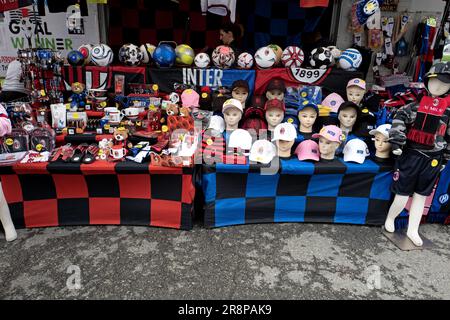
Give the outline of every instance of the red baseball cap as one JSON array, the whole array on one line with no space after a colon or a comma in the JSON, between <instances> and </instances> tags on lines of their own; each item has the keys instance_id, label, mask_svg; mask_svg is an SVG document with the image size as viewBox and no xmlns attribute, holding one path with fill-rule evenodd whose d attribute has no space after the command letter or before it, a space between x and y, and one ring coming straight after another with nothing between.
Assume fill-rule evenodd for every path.
<instances>
[{"instance_id":1,"label":"red baseball cap","mask_svg":"<svg viewBox=\"0 0 450 320\"><path fill-rule=\"evenodd\" d=\"M275 108L282 110L284 113L286 110L285 104L284 102L277 99L271 99L266 102L265 105L264 111L266 111L270 109Z\"/></svg>"}]
</instances>

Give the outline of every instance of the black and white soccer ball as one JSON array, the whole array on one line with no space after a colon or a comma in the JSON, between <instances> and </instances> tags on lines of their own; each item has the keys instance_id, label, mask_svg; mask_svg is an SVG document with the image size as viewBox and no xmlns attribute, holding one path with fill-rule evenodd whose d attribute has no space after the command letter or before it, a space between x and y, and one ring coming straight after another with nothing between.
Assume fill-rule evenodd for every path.
<instances>
[{"instance_id":1,"label":"black and white soccer ball","mask_svg":"<svg viewBox=\"0 0 450 320\"><path fill-rule=\"evenodd\" d=\"M137 66L141 64L144 58L142 51L135 45L133 44L125 44L120 48L119 53L119 58L120 62L126 65L131 66Z\"/></svg>"},{"instance_id":2,"label":"black and white soccer ball","mask_svg":"<svg viewBox=\"0 0 450 320\"><path fill-rule=\"evenodd\" d=\"M153 52L154 52L156 48L154 45L147 43L140 45L140 51L141 51L143 55L143 59L142 63L147 64L151 62L153 57Z\"/></svg>"},{"instance_id":3,"label":"black and white soccer ball","mask_svg":"<svg viewBox=\"0 0 450 320\"><path fill-rule=\"evenodd\" d=\"M91 63L97 66L101 66L105 67L110 65L112 63L114 55L112 49L108 46L105 44L99 44L95 46L94 46L91 53Z\"/></svg>"},{"instance_id":4,"label":"black and white soccer ball","mask_svg":"<svg viewBox=\"0 0 450 320\"><path fill-rule=\"evenodd\" d=\"M332 53L330 49L323 47L322 47L314 49L311 53L310 58L310 66L316 69L326 69L332 65L334 60L333 57Z\"/></svg>"}]
</instances>

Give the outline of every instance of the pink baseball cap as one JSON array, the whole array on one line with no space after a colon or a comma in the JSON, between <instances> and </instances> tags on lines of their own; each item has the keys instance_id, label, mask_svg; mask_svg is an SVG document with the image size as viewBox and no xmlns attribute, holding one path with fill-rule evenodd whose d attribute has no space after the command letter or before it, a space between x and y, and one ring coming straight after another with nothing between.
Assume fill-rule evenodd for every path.
<instances>
[{"instance_id":1,"label":"pink baseball cap","mask_svg":"<svg viewBox=\"0 0 450 320\"><path fill-rule=\"evenodd\" d=\"M320 155L319 146L315 141L311 140L305 140L298 145L295 151L295 155L296 153L300 161L309 160L319 161L320 159Z\"/></svg>"},{"instance_id":2,"label":"pink baseball cap","mask_svg":"<svg viewBox=\"0 0 450 320\"><path fill-rule=\"evenodd\" d=\"M366 81L362 79L356 78L351 80L350 80L347 85L347 88L354 86L356 86L364 90L366 90Z\"/></svg>"},{"instance_id":3,"label":"pink baseball cap","mask_svg":"<svg viewBox=\"0 0 450 320\"><path fill-rule=\"evenodd\" d=\"M181 95L182 105L183 107L187 107L191 108L194 107L198 107L199 105L200 96L199 95L195 90L191 89L185 89Z\"/></svg>"},{"instance_id":4,"label":"pink baseball cap","mask_svg":"<svg viewBox=\"0 0 450 320\"><path fill-rule=\"evenodd\" d=\"M337 113L339 109L339 108L345 101L340 95L336 93L333 93L329 95L323 100L322 105L330 108L331 110L331 112Z\"/></svg>"},{"instance_id":5,"label":"pink baseball cap","mask_svg":"<svg viewBox=\"0 0 450 320\"><path fill-rule=\"evenodd\" d=\"M318 138L323 137L329 141L341 143L344 139L343 138L343 134L342 130L338 127L334 125L330 125L322 128L318 134L315 134L311 137L316 138Z\"/></svg>"}]
</instances>

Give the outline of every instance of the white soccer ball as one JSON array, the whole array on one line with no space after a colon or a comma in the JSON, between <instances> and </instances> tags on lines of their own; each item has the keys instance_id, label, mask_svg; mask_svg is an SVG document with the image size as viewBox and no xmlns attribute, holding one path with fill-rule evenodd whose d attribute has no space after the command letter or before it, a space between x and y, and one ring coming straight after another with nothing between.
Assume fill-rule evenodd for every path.
<instances>
[{"instance_id":1,"label":"white soccer ball","mask_svg":"<svg viewBox=\"0 0 450 320\"><path fill-rule=\"evenodd\" d=\"M293 67L298 68L303 64L305 58L304 56L304 52L299 47L293 46L289 46L283 51L282 55L281 60L284 66L287 68Z\"/></svg>"},{"instance_id":2,"label":"white soccer ball","mask_svg":"<svg viewBox=\"0 0 450 320\"><path fill-rule=\"evenodd\" d=\"M210 57L209 56L207 53L200 53L195 56L194 61L195 66L199 68L207 68L209 65L211 61Z\"/></svg>"},{"instance_id":3,"label":"white soccer ball","mask_svg":"<svg viewBox=\"0 0 450 320\"><path fill-rule=\"evenodd\" d=\"M274 51L270 48L267 45L266 47L262 47L256 51L254 58L256 63L256 65L261 69L268 69L272 67L276 64L276 55Z\"/></svg>"},{"instance_id":4,"label":"white soccer ball","mask_svg":"<svg viewBox=\"0 0 450 320\"><path fill-rule=\"evenodd\" d=\"M362 58L363 60L361 53L356 49L351 48L344 51L339 58L338 62L340 67L344 70L350 71L354 71L358 69L361 66L362 62Z\"/></svg>"},{"instance_id":5,"label":"white soccer ball","mask_svg":"<svg viewBox=\"0 0 450 320\"><path fill-rule=\"evenodd\" d=\"M238 67L242 69L248 69L252 68L253 64L254 64L254 60L252 55L246 52L244 52L239 55L237 63Z\"/></svg>"},{"instance_id":6,"label":"white soccer ball","mask_svg":"<svg viewBox=\"0 0 450 320\"><path fill-rule=\"evenodd\" d=\"M234 51L231 47L223 45L220 45L214 50L212 56L212 60L214 64L217 68L226 69L230 68L234 63L235 61L235 55Z\"/></svg>"},{"instance_id":7,"label":"white soccer ball","mask_svg":"<svg viewBox=\"0 0 450 320\"><path fill-rule=\"evenodd\" d=\"M111 48L108 46L104 44L99 44L95 46L94 46L92 50L91 57L91 61L94 65L99 66L105 67L110 65L111 64L113 60L114 54Z\"/></svg>"},{"instance_id":8,"label":"white soccer ball","mask_svg":"<svg viewBox=\"0 0 450 320\"><path fill-rule=\"evenodd\" d=\"M142 52L143 58L142 63L147 64L152 60L153 53L157 47L153 45L148 43L147 43L140 45L140 51Z\"/></svg>"}]
</instances>

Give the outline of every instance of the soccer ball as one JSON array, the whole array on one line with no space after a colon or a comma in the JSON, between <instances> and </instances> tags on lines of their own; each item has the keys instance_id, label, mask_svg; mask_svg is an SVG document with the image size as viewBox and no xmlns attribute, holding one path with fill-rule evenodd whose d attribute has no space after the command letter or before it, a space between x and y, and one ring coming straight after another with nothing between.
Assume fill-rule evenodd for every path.
<instances>
[{"instance_id":1,"label":"soccer ball","mask_svg":"<svg viewBox=\"0 0 450 320\"><path fill-rule=\"evenodd\" d=\"M341 49L340 51L336 46L330 46L326 48L331 51L333 58L333 59L337 60L341 55L342 53Z\"/></svg>"},{"instance_id":2,"label":"soccer ball","mask_svg":"<svg viewBox=\"0 0 450 320\"><path fill-rule=\"evenodd\" d=\"M176 55L176 64L180 65L181 66L189 66L193 63L195 56L194 50L189 46L185 44L180 44L182 45L178 45L175 49Z\"/></svg>"},{"instance_id":3,"label":"soccer ball","mask_svg":"<svg viewBox=\"0 0 450 320\"><path fill-rule=\"evenodd\" d=\"M256 65L261 69L268 69L272 67L276 64L276 57L275 53L272 49L267 46L266 47L262 47L258 49L254 57L255 59Z\"/></svg>"},{"instance_id":4,"label":"soccer ball","mask_svg":"<svg viewBox=\"0 0 450 320\"><path fill-rule=\"evenodd\" d=\"M313 68L320 69L326 69L330 66L332 65L333 61L332 53L329 49L322 47L321 48L317 48L312 51L311 54L310 60L310 64Z\"/></svg>"},{"instance_id":5,"label":"soccer ball","mask_svg":"<svg viewBox=\"0 0 450 320\"><path fill-rule=\"evenodd\" d=\"M83 44L76 50L81 52L84 58L84 60L85 64L89 64L91 62L91 58L92 52L94 45L90 44Z\"/></svg>"},{"instance_id":6,"label":"soccer ball","mask_svg":"<svg viewBox=\"0 0 450 320\"><path fill-rule=\"evenodd\" d=\"M156 48L154 45L147 43L140 46L140 51L141 51L143 55L143 59L142 63L147 64L152 60L153 52L154 52Z\"/></svg>"},{"instance_id":7,"label":"soccer ball","mask_svg":"<svg viewBox=\"0 0 450 320\"><path fill-rule=\"evenodd\" d=\"M341 55L339 59L339 66L344 70L350 71L354 71L358 69L361 65L363 59L361 53L356 49L351 48L346 50L341 54Z\"/></svg>"},{"instance_id":8,"label":"soccer ball","mask_svg":"<svg viewBox=\"0 0 450 320\"><path fill-rule=\"evenodd\" d=\"M293 46L289 46L283 51L281 60L282 60L283 65L287 68L293 67L298 68L303 64L304 60L304 52L299 47Z\"/></svg>"},{"instance_id":9,"label":"soccer ball","mask_svg":"<svg viewBox=\"0 0 450 320\"><path fill-rule=\"evenodd\" d=\"M108 46L104 44L97 44L99 45L94 46L92 50L91 57L91 61L94 65L99 66L104 66L102 67L108 66L112 63L114 55L112 49Z\"/></svg>"},{"instance_id":10,"label":"soccer ball","mask_svg":"<svg viewBox=\"0 0 450 320\"><path fill-rule=\"evenodd\" d=\"M272 49L274 52L276 57L276 61L275 65L278 65L281 61L283 51L280 46L279 46L275 44L271 44L267 46Z\"/></svg>"},{"instance_id":11,"label":"soccer ball","mask_svg":"<svg viewBox=\"0 0 450 320\"><path fill-rule=\"evenodd\" d=\"M209 55L206 53L200 53L195 56L194 61L195 66L199 68L207 68L209 65L211 61Z\"/></svg>"},{"instance_id":12,"label":"soccer ball","mask_svg":"<svg viewBox=\"0 0 450 320\"><path fill-rule=\"evenodd\" d=\"M238 67L242 69L248 69L252 68L254 61L253 57L251 54L244 52L239 55L237 63Z\"/></svg>"},{"instance_id":13,"label":"soccer ball","mask_svg":"<svg viewBox=\"0 0 450 320\"><path fill-rule=\"evenodd\" d=\"M160 44L155 50L153 54L153 59L159 68L160 67L164 68L168 67L171 67L174 63L176 58L176 54L174 48L167 44Z\"/></svg>"},{"instance_id":14,"label":"soccer ball","mask_svg":"<svg viewBox=\"0 0 450 320\"><path fill-rule=\"evenodd\" d=\"M119 53L119 58L120 62L125 64L129 66L137 66L141 64L143 60L144 57L142 52L141 51L136 45L132 44L125 44L120 48Z\"/></svg>"},{"instance_id":15,"label":"soccer ball","mask_svg":"<svg viewBox=\"0 0 450 320\"><path fill-rule=\"evenodd\" d=\"M220 46L219 46L213 51L212 58L214 65L218 68L227 69L231 67L234 64L235 60L235 54L232 48L228 46L222 45Z\"/></svg>"},{"instance_id":16,"label":"soccer ball","mask_svg":"<svg viewBox=\"0 0 450 320\"><path fill-rule=\"evenodd\" d=\"M73 66L82 66L84 62L84 58L83 54L79 51L75 50L68 52L67 59L68 63Z\"/></svg>"}]
</instances>

